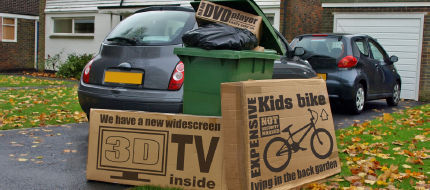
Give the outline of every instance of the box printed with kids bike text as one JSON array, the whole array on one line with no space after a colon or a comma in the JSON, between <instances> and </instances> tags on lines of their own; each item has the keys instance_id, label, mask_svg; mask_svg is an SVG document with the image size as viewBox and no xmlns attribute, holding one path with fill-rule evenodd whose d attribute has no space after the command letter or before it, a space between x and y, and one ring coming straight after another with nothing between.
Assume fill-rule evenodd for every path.
<instances>
[{"instance_id":1,"label":"box printed with kids bike text","mask_svg":"<svg viewBox=\"0 0 430 190\"><path fill-rule=\"evenodd\" d=\"M275 189L289 189L339 173L341 169L336 142L336 136L325 82L320 79L292 79L288 80L266 80L225 83L221 85L222 97L222 105L224 149L224 165L230 170L226 174L226 178L229 189L247 189L252 190Z\"/></svg>"}]
</instances>

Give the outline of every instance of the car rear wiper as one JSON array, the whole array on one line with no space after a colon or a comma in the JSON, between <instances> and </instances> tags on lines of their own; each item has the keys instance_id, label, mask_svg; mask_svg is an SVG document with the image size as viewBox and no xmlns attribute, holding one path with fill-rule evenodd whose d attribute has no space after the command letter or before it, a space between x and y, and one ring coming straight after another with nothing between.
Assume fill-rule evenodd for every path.
<instances>
[{"instance_id":1,"label":"car rear wiper","mask_svg":"<svg viewBox=\"0 0 430 190\"><path fill-rule=\"evenodd\" d=\"M111 37L113 38L108 38L107 41L114 41L119 40L124 41L130 44L135 45L137 44L137 41L136 40L124 37Z\"/></svg>"}]
</instances>

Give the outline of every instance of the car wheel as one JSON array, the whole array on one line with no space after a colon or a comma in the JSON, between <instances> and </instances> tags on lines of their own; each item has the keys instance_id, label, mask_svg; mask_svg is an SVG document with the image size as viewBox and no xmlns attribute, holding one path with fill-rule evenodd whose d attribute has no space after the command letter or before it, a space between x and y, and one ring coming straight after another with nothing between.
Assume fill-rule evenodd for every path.
<instances>
[{"instance_id":1,"label":"car wheel","mask_svg":"<svg viewBox=\"0 0 430 190\"><path fill-rule=\"evenodd\" d=\"M400 84L397 82L394 86L393 88L392 97L387 98L386 100L388 105L391 106L397 106L400 100L400 93L401 87L400 89Z\"/></svg>"},{"instance_id":2,"label":"car wheel","mask_svg":"<svg viewBox=\"0 0 430 190\"><path fill-rule=\"evenodd\" d=\"M365 92L364 88L362 84L358 84L355 88L353 96L353 99L348 103L348 107L350 111L354 114L358 114L362 112L364 110L365 100Z\"/></svg>"}]
</instances>

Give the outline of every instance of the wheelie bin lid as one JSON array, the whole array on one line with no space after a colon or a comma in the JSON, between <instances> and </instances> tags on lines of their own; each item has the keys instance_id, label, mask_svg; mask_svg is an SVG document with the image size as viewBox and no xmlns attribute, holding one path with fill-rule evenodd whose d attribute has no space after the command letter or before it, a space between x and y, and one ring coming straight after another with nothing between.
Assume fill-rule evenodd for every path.
<instances>
[{"instance_id":1,"label":"wheelie bin lid","mask_svg":"<svg viewBox=\"0 0 430 190\"><path fill-rule=\"evenodd\" d=\"M281 55L285 55L286 51L285 47L281 43L280 39L275 31L276 30L269 21L263 12L257 4L252 0L205 0L208 1L242 11L252 14L257 15L262 17L260 44L258 44L266 49L270 49L274 50ZM198 8L201 0L195 0L192 2L190 2L196 12Z\"/></svg>"}]
</instances>

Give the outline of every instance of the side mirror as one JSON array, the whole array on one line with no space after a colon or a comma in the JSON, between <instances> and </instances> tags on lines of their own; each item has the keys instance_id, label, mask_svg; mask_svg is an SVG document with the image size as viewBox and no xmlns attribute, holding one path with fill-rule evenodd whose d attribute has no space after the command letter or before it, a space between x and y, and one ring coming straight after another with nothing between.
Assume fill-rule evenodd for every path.
<instances>
[{"instance_id":1,"label":"side mirror","mask_svg":"<svg viewBox=\"0 0 430 190\"><path fill-rule=\"evenodd\" d=\"M301 56L305 54L305 49L302 47L295 47L294 50L294 55L297 56Z\"/></svg>"},{"instance_id":2,"label":"side mirror","mask_svg":"<svg viewBox=\"0 0 430 190\"><path fill-rule=\"evenodd\" d=\"M394 55L389 58L391 63L399 62L398 61L398 57Z\"/></svg>"}]
</instances>

